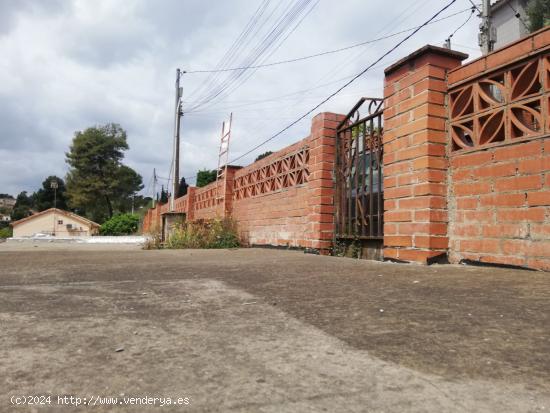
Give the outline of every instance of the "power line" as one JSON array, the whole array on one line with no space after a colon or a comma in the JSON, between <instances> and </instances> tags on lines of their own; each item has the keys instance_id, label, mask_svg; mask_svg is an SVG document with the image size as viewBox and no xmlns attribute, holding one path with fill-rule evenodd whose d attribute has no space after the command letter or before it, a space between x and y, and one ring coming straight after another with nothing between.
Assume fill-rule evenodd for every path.
<instances>
[{"instance_id":1,"label":"power line","mask_svg":"<svg viewBox=\"0 0 550 413\"><path fill-rule=\"evenodd\" d=\"M327 102L339 93L345 88L354 82L383 59L394 51L412 37L419 31L452 5L456 2L456 0L452 0L421 25L419 26L412 32L382 55L338 89L291 123L270 137L252 148L243 154L233 159L228 163L232 163L243 158L277 137L305 118L325 103ZM194 179L196 176L186 177L186 179Z\"/></svg>"},{"instance_id":2,"label":"power line","mask_svg":"<svg viewBox=\"0 0 550 413\"><path fill-rule=\"evenodd\" d=\"M245 47L250 41L250 37L257 32L256 26L269 5L270 0L264 0L255 11L247 23L245 27L216 65L216 69L220 68L227 64L231 64L240 48ZM191 97L198 93L203 89L208 89L208 82L213 83L217 76L213 75L208 77L194 90L188 95ZM271 15L267 18L271 17Z\"/></svg>"},{"instance_id":3,"label":"power line","mask_svg":"<svg viewBox=\"0 0 550 413\"><path fill-rule=\"evenodd\" d=\"M274 62L264 64L221 69L197 70L187 70L185 74L202 73L210 73L227 72L241 70L264 68L307 60L318 57L337 53L384 40L391 38L396 36L419 28L421 26L416 26L373 39L354 44L336 49L326 51L301 57ZM442 21L471 10L471 8L468 8L430 22L429 24L433 24Z\"/></svg>"},{"instance_id":4,"label":"power line","mask_svg":"<svg viewBox=\"0 0 550 413\"><path fill-rule=\"evenodd\" d=\"M363 70L360 72L338 89L308 111L275 134L254 147L240 156L229 162L232 163L244 157L277 137L313 112L336 95L345 88L354 82L365 73L387 56L399 47L418 32L422 28L457 1L455 0L451 0L448 4L441 9L429 19L386 52Z\"/></svg>"},{"instance_id":5,"label":"power line","mask_svg":"<svg viewBox=\"0 0 550 413\"><path fill-rule=\"evenodd\" d=\"M312 0L297 0L289 5L273 26L269 29L269 31L253 49L243 60L244 66L251 66L261 58L284 34L290 26L302 13ZM186 112L189 112L210 102L222 93L243 75L246 70L242 70L227 77L221 84L213 86L196 100Z\"/></svg>"},{"instance_id":6,"label":"power line","mask_svg":"<svg viewBox=\"0 0 550 413\"><path fill-rule=\"evenodd\" d=\"M469 0L469 1L476 10L480 13L481 13L481 11L477 5L472 1L474 0Z\"/></svg>"},{"instance_id":7,"label":"power line","mask_svg":"<svg viewBox=\"0 0 550 413\"><path fill-rule=\"evenodd\" d=\"M450 49L450 41L453 36L463 27L468 23L473 16L475 12L475 7L471 7L471 12L467 19L450 34L446 40L446 42L449 46Z\"/></svg>"},{"instance_id":8,"label":"power line","mask_svg":"<svg viewBox=\"0 0 550 413\"><path fill-rule=\"evenodd\" d=\"M514 8L510 2L505 3L511 8L514 13L515 17L521 22L528 31L530 31L530 29L529 27L522 18L519 12Z\"/></svg>"},{"instance_id":9,"label":"power line","mask_svg":"<svg viewBox=\"0 0 550 413\"><path fill-rule=\"evenodd\" d=\"M270 58L286 41L290 37L313 10L316 7L320 0L316 0L314 4L307 10L301 18L280 42L271 51L268 55L262 58L258 61L261 64ZM240 79L236 84L234 83L227 88L227 92L226 90L219 99L223 99L229 95L234 92L247 81L250 77L254 75L258 69L254 69L246 73L245 77ZM211 103L207 108L212 106Z\"/></svg>"}]
</instances>

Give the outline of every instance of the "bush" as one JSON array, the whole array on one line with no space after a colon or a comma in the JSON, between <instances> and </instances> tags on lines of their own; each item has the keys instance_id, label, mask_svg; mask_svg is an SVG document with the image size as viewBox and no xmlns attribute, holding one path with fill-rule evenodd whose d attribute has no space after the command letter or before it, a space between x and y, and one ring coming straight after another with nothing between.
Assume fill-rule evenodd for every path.
<instances>
[{"instance_id":1,"label":"bush","mask_svg":"<svg viewBox=\"0 0 550 413\"><path fill-rule=\"evenodd\" d=\"M192 248L208 249L213 248L234 248L240 245L235 222L230 219L215 219L210 221L185 222L176 226L166 243L166 247L175 249Z\"/></svg>"},{"instance_id":2,"label":"bush","mask_svg":"<svg viewBox=\"0 0 550 413\"><path fill-rule=\"evenodd\" d=\"M128 235L136 233L138 229L140 219L138 215L134 214L127 213L114 216L110 219L101 225L100 232L101 235Z\"/></svg>"},{"instance_id":3,"label":"bush","mask_svg":"<svg viewBox=\"0 0 550 413\"><path fill-rule=\"evenodd\" d=\"M11 227L7 226L9 227L1 228L0 229L0 239L2 239L9 238L13 236L13 232Z\"/></svg>"}]
</instances>

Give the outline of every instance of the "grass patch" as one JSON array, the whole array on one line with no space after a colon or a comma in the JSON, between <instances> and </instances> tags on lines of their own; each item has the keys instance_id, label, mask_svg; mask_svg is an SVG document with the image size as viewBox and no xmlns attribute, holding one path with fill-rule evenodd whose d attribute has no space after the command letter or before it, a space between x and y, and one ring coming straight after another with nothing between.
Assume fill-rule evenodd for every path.
<instances>
[{"instance_id":1,"label":"grass patch","mask_svg":"<svg viewBox=\"0 0 550 413\"><path fill-rule=\"evenodd\" d=\"M175 249L184 249L189 248L198 249L231 248L239 247L240 244L235 221L226 217L226 219L202 220L191 222L185 222L177 225L169 237L165 245L166 248Z\"/></svg>"}]
</instances>

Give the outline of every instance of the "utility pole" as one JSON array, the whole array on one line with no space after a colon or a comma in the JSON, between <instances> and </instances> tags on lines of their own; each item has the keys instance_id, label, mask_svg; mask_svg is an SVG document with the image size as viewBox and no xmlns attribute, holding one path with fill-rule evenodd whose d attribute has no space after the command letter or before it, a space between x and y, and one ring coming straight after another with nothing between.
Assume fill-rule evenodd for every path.
<instances>
[{"instance_id":1,"label":"utility pole","mask_svg":"<svg viewBox=\"0 0 550 413\"><path fill-rule=\"evenodd\" d=\"M179 186L179 162L180 140L180 120L182 115L181 104L181 99L183 90L180 86L180 79L183 72L178 68L176 71L176 82L175 86L176 90L175 99L174 128L174 142L173 157L174 161L173 168L173 186L172 195L170 199L170 211L175 211L175 199L177 195L177 191Z\"/></svg>"},{"instance_id":2,"label":"utility pole","mask_svg":"<svg viewBox=\"0 0 550 413\"><path fill-rule=\"evenodd\" d=\"M56 234L56 230L55 232L56 226L56 212L55 214L56 208L56 192L58 187L58 183L57 180L52 180L50 183L50 188L53 189L54 189L54 202L53 221L53 236L57 235Z\"/></svg>"},{"instance_id":3,"label":"utility pole","mask_svg":"<svg viewBox=\"0 0 550 413\"><path fill-rule=\"evenodd\" d=\"M483 55L486 55L493 51L496 40L496 29L492 26L491 15L491 9L490 0L482 0L482 8L481 15L482 21L480 24L480 32L478 37L479 41L479 45L481 48Z\"/></svg>"},{"instance_id":4,"label":"utility pole","mask_svg":"<svg viewBox=\"0 0 550 413\"><path fill-rule=\"evenodd\" d=\"M156 170L154 167L153 174L153 191L152 204L152 208L155 208L156 202L156 195L157 197L156 191L156 187L157 179L156 174Z\"/></svg>"}]
</instances>

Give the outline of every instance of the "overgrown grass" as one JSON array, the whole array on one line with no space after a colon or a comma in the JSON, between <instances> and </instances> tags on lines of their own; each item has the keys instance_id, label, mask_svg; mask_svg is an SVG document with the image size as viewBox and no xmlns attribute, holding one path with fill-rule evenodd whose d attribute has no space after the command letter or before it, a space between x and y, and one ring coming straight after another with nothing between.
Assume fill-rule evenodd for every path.
<instances>
[{"instance_id":1,"label":"overgrown grass","mask_svg":"<svg viewBox=\"0 0 550 413\"><path fill-rule=\"evenodd\" d=\"M240 245L236 224L232 219L227 218L225 219L217 219L205 221L185 222L177 225L168 239L165 245L166 248L179 249L191 248L202 249L225 248L234 248Z\"/></svg>"},{"instance_id":2,"label":"overgrown grass","mask_svg":"<svg viewBox=\"0 0 550 413\"><path fill-rule=\"evenodd\" d=\"M9 227L0 228L0 239L9 238L13 236L13 232L11 227L7 226Z\"/></svg>"},{"instance_id":3,"label":"overgrown grass","mask_svg":"<svg viewBox=\"0 0 550 413\"><path fill-rule=\"evenodd\" d=\"M145 243L143 245L143 249L147 250L160 249L162 248L162 242L160 230L156 230L148 234L146 234L147 236Z\"/></svg>"}]
</instances>

